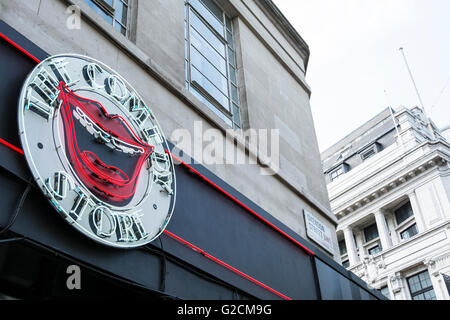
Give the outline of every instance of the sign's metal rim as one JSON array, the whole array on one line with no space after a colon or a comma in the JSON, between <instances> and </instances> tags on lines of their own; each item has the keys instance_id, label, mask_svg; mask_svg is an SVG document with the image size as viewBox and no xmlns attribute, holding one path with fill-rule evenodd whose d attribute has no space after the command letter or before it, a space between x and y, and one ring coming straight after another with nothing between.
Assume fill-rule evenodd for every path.
<instances>
[{"instance_id":1,"label":"sign's metal rim","mask_svg":"<svg viewBox=\"0 0 450 320\"><path fill-rule=\"evenodd\" d=\"M79 54L69 53L63 53L47 57L36 65L30 72L23 83L21 93L18 102L18 125L20 138L24 155L27 161L26 162L36 182L42 179L32 159L32 154L29 149L23 121L22 103L26 94L26 89L30 83L31 76L38 68L49 60L57 58L70 57L75 57L83 59L87 59L97 64L114 75L119 77L128 88L132 88L139 98L144 101L138 91L123 77L116 71L104 63L92 57ZM120 249L132 249L141 247L155 240L164 232L172 217L175 208L176 200L176 188L177 190L174 162L168 146L167 140L156 117L151 120L158 128L163 138L162 144L169 157L170 165L172 174L174 194L170 210L166 215L165 221L156 235L145 240L145 241L133 244L128 242L121 244L117 242L111 242L94 235L93 232L87 230L68 214L64 217L60 215L67 222L72 225L76 224L75 229L96 242L103 245ZM58 211L57 205L49 201L52 206ZM38 183L39 189L44 192L43 187Z\"/></svg>"}]
</instances>

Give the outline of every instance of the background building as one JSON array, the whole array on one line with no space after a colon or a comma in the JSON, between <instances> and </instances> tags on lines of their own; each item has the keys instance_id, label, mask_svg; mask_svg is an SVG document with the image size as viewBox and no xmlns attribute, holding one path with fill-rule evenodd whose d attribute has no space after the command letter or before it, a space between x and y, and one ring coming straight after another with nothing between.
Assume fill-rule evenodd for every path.
<instances>
[{"instance_id":1,"label":"background building","mask_svg":"<svg viewBox=\"0 0 450 320\"><path fill-rule=\"evenodd\" d=\"M447 127L441 128L442 131L443 129L442 134L447 141L450 140L450 126L445 126Z\"/></svg>"},{"instance_id":2,"label":"background building","mask_svg":"<svg viewBox=\"0 0 450 320\"><path fill-rule=\"evenodd\" d=\"M9 238L1 240L0 279L5 294L20 297L98 296L123 294L148 295L158 298L220 299L273 298L312 299L379 299L380 295L367 287L361 280L338 265L339 254L335 231L337 220L330 210L309 102L311 90L305 80L309 56L309 47L270 0L203 0L175 1L110 0L0 0L1 110L5 113L0 128L1 190L3 199L0 212L1 226L7 226ZM185 161L176 167L177 197L174 213L166 233L153 243L139 250L122 251L98 246L74 231L57 217L38 191L29 189L27 168L20 154L16 105L23 81L36 64L49 56L63 53L76 53L90 56L101 61L119 73L140 93L151 108L172 145L177 144L172 134L179 129L187 131L201 148L171 149ZM223 138L230 128L236 136L228 141L236 147L237 157L244 158L244 164L203 165L200 160L207 143L202 133L215 128ZM279 168L274 168L255 151L253 142L247 140L242 131L248 129L279 129ZM64 286L67 264L82 265L89 290L68 292ZM272 171L272 175L261 175L261 169ZM200 121L202 128L199 133L196 126ZM271 144L268 153L276 152Z\"/></svg>"},{"instance_id":3,"label":"background building","mask_svg":"<svg viewBox=\"0 0 450 320\"><path fill-rule=\"evenodd\" d=\"M417 300L432 299L449 299L450 251L450 146L433 123L429 125L421 109L417 107L409 109L403 107L396 110L386 109L322 153L323 168L327 181L332 209L339 221L337 232L341 257L343 266L354 272L372 286L391 299L413 299Z\"/></svg>"}]
</instances>

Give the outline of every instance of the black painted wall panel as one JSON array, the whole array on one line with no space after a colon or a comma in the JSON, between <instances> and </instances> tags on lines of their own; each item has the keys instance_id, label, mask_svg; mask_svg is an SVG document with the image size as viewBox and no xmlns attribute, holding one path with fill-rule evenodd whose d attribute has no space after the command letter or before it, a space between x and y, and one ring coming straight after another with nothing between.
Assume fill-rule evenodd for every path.
<instances>
[{"instance_id":1,"label":"black painted wall panel","mask_svg":"<svg viewBox=\"0 0 450 320\"><path fill-rule=\"evenodd\" d=\"M290 297L295 297L299 299L316 299L313 273L309 255L288 240L272 230L218 191L212 189L210 185L195 177L186 170L178 168L177 173L177 182L178 188L177 203L174 215L168 227L169 231L200 247L207 252L278 291ZM301 270L301 276L295 274Z\"/></svg>"},{"instance_id":2,"label":"black painted wall panel","mask_svg":"<svg viewBox=\"0 0 450 320\"><path fill-rule=\"evenodd\" d=\"M373 291L370 293L355 282L350 280L346 277L336 271L328 265L319 260L316 259L316 263L319 280L320 288L323 300L370 300L379 296L379 294Z\"/></svg>"}]
</instances>

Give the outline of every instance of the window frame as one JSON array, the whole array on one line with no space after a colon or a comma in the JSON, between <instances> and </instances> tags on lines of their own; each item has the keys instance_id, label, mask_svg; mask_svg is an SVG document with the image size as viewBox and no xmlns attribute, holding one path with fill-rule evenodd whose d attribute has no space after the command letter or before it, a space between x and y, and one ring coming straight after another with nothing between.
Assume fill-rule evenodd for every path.
<instances>
[{"instance_id":1,"label":"window frame","mask_svg":"<svg viewBox=\"0 0 450 320\"><path fill-rule=\"evenodd\" d=\"M349 254L348 253L345 241L345 239L342 239L338 241L338 245L340 254L342 256ZM345 252L342 252L342 247L345 248ZM341 243L343 243L343 245L341 248Z\"/></svg>"},{"instance_id":2,"label":"window frame","mask_svg":"<svg viewBox=\"0 0 450 320\"><path fill-rule=\"evenodd\" d=\"M406 241L410 239L419 234L419 230L418 229L417 224L414 220L413 222L405 226L400 230L398 230L398 231L401 241ZM416 228L416 233L413 235L407 238L403 238L402 235L405 232L415 226Z\"/></svg>"},{"instance_id":3,"label":"window frame","mask_svg":"<svg viewBox=\"0 0 450 320\"><path fill-rule=\"evenodd\" d=\"M338 240L338 245L340 257L341 257L342 265L345 263L343 262L348 262L349 264L349 260L348 253L345 241L345 239L340 239L342 240ZM341 243L343 243L343 247L345 248L345 252L342 252L341 249ZM348 268L350 265L347 267L344 266L346 268Z\"/></svg>"},{"instance_id":4,"label":"window frame","mask_svg":"<svg viewBox=\"0 0 450 320\"><path fill-rule=\"evenodd\" d=\"M385 284L385 285L379 288L378 291L384 296L388 299L391 299L390 294L390 290L388 284ZM383 290L387 290L387 295L383 293Z\"/></svg>"},{"instance_id":5,"label":"window frame","mask_svg":"<svg viewBox=\"0 0 450 320\"><path fill-rule=\"evenodd\" d=\"M375 222L369 224L362 228L362 235L364 243L363 244L364 249L367 255L374 255L382 252L383 250L380 239L377 223ZM377 234L377 236L369 240L367 240L366 229L367 229L374 226L375 227ZM380 249L378 252L374 253L370 253L370 251L376 248L379 247Z\"/></svg>"},{"instance_id":6,"label":"window frame","mask_svg":"<svg viewBox=\"0 0 450 320\"><path fill-rule=\"evenodd\" d=\"M235 31L232 18L226 12L216 1L212 1L222 12L223 17L222 21L217 20L222 24L224 30L223 35L218 32L195 8L191 3L192 0L184 0L185 12L185 74L185 80L186 88L190 91L205 104L215 114L225 122L227 126L236 130L242 128L242 109L240 95L240 89L238 83L238 75ZM211 79L195 66L192 62L192 47L199 52L202 58L214 67L222 77L223 75L227 82L227 95L211 81ZM192 44L191 37L191 28L195 30L199 35L212 49L224 58L226 66L226 75L197 48ZM202 35L200 31L191 26L191 14L194 14L218 39L225 47L224 55L221 55L210 42ZM228 101L228 109L200 84L193 79L192 74L192 68L214 86ZM217 17L202 0L196 0L216 18ZM231 67L234 71L235 79L233 79ZM231 35L231 42L230 42L227 35ZM199 97L195 92L203 96ZM235 57L230 57L231 53Z\"/></svg>"},{"instance_id":7,"label":"window frame","mask_svg":"<svg viewBox=\"0 0 450 320\"><path fill-rule=\"evenodd\" d=\"M102 17L101 18L107 23L115 30L119 33L128 38L130 34L130 26L131 8L133 0L112 0L112 6L105 0L83 0L84 3L98 15L101 15L93 9L89 3L90 1L112 19L111 23ZM126 25L123 25L122 22L118 21L115 15L117 8L116 6L117 2L122 2L126 10L127 15L126 20ZM116 28L116 24L118 24L126 31L123 33Z\"/></svg>"},{"instance_id":8,"label":"window frame","mask_svg":"<svg viewBox=\"0 0 450 320\"><path fill-rule=\"evenodd\" d=\"M414 214L414 211L410 202L411 201L406 201L408 202L405 202L394 210L393 211L393 215L395 223L395 231L398 235L401 242L406 241L420 233L417 224ZM397 214L396 214L398 210L409 204L411 211L409 212L413 213L404 220L399 223L398 224ZM404 239L401 234L414 225L416 225L417 233L413 236L409 238Z\"/></svg>"},{"instance_id":9,"label":"window frame","mask_svg":"<svg viewBox=\"0 0 450 320\"><path fill-rule=\"evenodd\" d=\"M374 242L374 241L379 239L379 233L378 228L376 222L372 223L363 228L363 232L365 244L368 244ZM367 237L366 230L371 227L375 227L377 234L377 236L373 238L368 240Z\"/></svg>"},{"instance_id":10,"label":"window frame","mask_svg":"<svg viewBox=\"0 0 450 320\"><path fill-rule=\"evenodd\" d=\"M380 143L376 142L374 142L374 143L368 146L359 152L360 157L363 162L368 160L371 158L372 158L382 151L382 147ZM369 153L373 153L373 154L367 157L364 156L368 154Z\"/></svg>"},{"instance_id":11,"label":"window frame","mask_svg":"<svg viewBox=\"0 0 450 320\"><path fill-rule=\"evenodd\" d=\"M435 299L433 300L436 300L436 293L431 279L431 275L429 273L427 269L420 271L406 278L406 280L411 298L413 300L418 301L414 297L418 296L427 292L433 291L433 292ZM419 277L419 282L422 287L422 282L419 276L422 274L427 274L430 284L430 286L421 289L413 293L411 289L411 285L410 280L415 277Z\"/></svg>"},{"instance_id":12,"label":"window frame","mask_svg":"<svg viewBox=\"0 0 450 320\"><path fill-rule=\"evenodd\" d=\"M114 15L115 11L114 5L115 3L115 1L113 0L113 4L112 6L105 0L90 0L95 3L102 9L106 11L112 15Z\"/></svg>"},{"instance_id":13,"label":"window frame","mask_svg":"<svg viewBox=\"0 0 450 320\"><path fill-rule=\"evenodd\" d=\"M411 221L412 218L414 218L414 212L411 204L410 201L408 201L399 206L394 210L393 209L393 213L397 229L398 228L400 228L406 224ZM398 221L397 214L398 211L408 205L409 204L411 215L410 215L405 219L399 223Z\"/></svg>"},{"instance_id":14,"label":"window frame","mask_svg":"<svg viewBox=\"0 0 450 320\"><path fill-rule=\"evenodd\" d=\"M329 177L331 182L335 181L335 180L349 172L349 166L346 162L343 163L329 172ZM340 174L333 176L333 174L338 172L339 171L343 171Z\"/></svg>"},{"instance_id":15,"label":"window frame","mask_svg":"<svg viewBox=\"0 0 450 320\"><path fill-rule=\"evenodd\" d=\"M348 259L342 261L342 266L347 269L350 267L350 263Z\"/></svg>"},{"instance_id":16,"label":"window frame","mask_svg":"<svg viewBox=\"0 0 450 320\"><path fill-rule=\"evenodd\" d=\"M383 250L382 246L380 241L376 241L376 245L371 246L367 248L367 254L373 256L371 255L375 255L382 252ZM376 253L371 253L371 250L377 249L375 248L379 248L379 251L375 252Z\"/></svg>"}]
</instances>

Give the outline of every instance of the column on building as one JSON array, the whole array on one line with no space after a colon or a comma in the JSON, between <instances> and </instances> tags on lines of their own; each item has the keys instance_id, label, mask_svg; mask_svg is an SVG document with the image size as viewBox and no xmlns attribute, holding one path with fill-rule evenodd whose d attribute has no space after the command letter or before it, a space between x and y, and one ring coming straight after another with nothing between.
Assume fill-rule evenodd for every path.
<instances>
[{"instance_id":1,"label":"column on building","mask_svg":"<svg viewBox=\"0 0 450 320\"><path fill-rule=\"evenodd\" d=\"M394 246L400 243L400 239L398 234L395 228L396 228L395 221L395 217L393 213L391 212L389 212L385 214L386 220L391 237L392 243Z\"/></svg>"},{"instance_id":2,"label":"column on building","mask_svg":"<svg viewBox=\"0 0 450 320\"><path fill-rule=\"evenodd\" d=\"M444 290L447 289L443 281L443 277L436 262L439 259L435 259L431 258L432 259L425 259L424 263L427 267L431 282L432 282L433 287L435 295L437 300L444 300L447 298Z\"/></svg>"},{"instance_id":3,"label":"column on building","mask_svg":"<svg viewBox=\"0 0 450 320\"><path fill-rule=\"evenodd\" d=\"M388 276L387 279L387 283L389 294L389 299L392 300L396 300L396 292L393 285L393 279L391 277L393 276Z\"/></svg>"},{"instance_id":4,"label":"column on building","mask_svg":"<svg viewBox=\"0 0 450 320\"><path fill-rule=\"evenodd\" d=\"M343 229L343 230L346 247L349 260L350 266L352 266L356 265L359 261L356 249L355 239L354 238L352 229L349 225Z\"/></svg>"},{"instance_id":5,"label":"column on building","mask_svg":"<svg viewBox=\"0 0 450 320\"><path fill-rule=\"evenodd\" d=\"M390 300L409 300L410 298L408 294L407 290L405 290L404 282L405 280L400 272L395 272L389 276L389 280L390 290L393 294L393 295Z\"/></svg>"},{"instance_id":6,"label":"column on building","mask_svg":"<svg viewBox=\"0 0 450 320\"><path fill-rule=\"evenodd\" d=\"M384 211L380 209L374 213L375 218L378 231L381 243L383 250L384 250L388 249L392 247L392 241L389 234L389 230L387 225L386 220L384 213Z\"/></svg>"},{"instance_id":7,"label":"column on building","mask_svg":"<svg viewBox=\"0 0 450 320\"><path fill-rule=\"evenodd\" d=\"M411 191L408 195L413 212L419 233L425 231L425 227L424 218L421 211L415 191Z\"/></svg>"},{"instance_id":8,"label":"column on building","mask_svg":"<svg viewBox=\"0 0 450 320\"><path fill-rule=\"evenodd\" d=\"M362 262L364 255L365 257L364 242L364 238L363 231L359 228L355 228L353 230L355 235L356 245L358 250L359 256L359 258Z\"/></svg>"}]
</instances>

